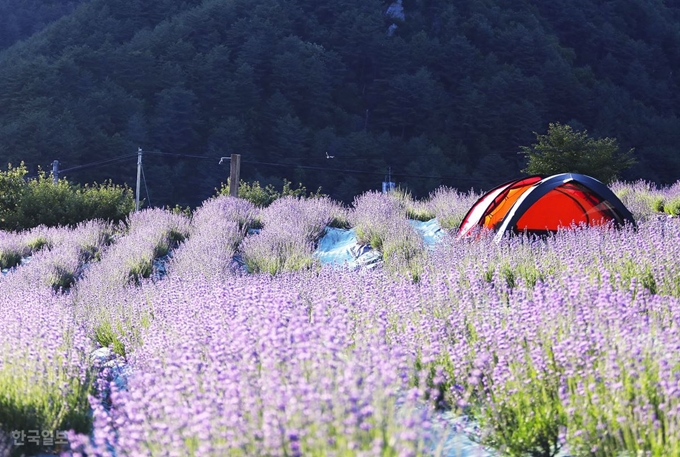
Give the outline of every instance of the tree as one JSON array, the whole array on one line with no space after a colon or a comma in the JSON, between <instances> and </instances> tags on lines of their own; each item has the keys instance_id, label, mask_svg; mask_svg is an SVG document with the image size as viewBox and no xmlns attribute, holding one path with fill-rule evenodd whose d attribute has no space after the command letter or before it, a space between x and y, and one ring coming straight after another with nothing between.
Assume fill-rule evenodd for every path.
<instances>
[{"instance_id":1,"label":"tree","mask_svg":"<svg viewBox=\"0 0 680 457\"><path fill-rule=\"evenodd\" d=\"M568 125L563 125L559 123L550 123L546 136L535 133L538 142L528 147L522 145L520 153L528 156L528 166L522 171L528 174L551 174L567 172L579 173L589 175L605 183L612 182L621 171L635 164L636 160L632 157L633 149L623 154L618 153L619 148L616 139L610 138L594 139L589 137L586 131L575 131Z\"/></svg>"}]
</instances>

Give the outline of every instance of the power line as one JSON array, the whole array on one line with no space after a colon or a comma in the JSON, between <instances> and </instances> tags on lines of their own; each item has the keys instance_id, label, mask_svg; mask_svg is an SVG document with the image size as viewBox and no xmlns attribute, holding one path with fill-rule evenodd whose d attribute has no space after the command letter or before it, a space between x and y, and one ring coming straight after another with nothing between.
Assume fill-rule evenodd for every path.
<instances>
[{"instance_id":1,"label":"power line","mask_svg":"<svg viewBox=\"0 0 680 457\"><path fill-rule=\"evenodd\" d=\"M102 160L81 165L65 169L59 170L59 173L63 173L67 172L86 168L95 167L120 161L126 160L137 155L135 154L130 154L116 158Z\"/></svg>"},{"instance_id":2,"label":"power line","mask_svg":"<svg viewBox=\"0 0 680 457\"><path fill-rule=\"evenodd\" d=\"M377 172L349 169L333 168L285 163L264 162L256 161L248 161L242 160L241 162L245 164L250 164L280 167L310 169L314 170L331 171L353 174L364 174L378 176L384 176L385 172ZM436 176L428 175L416 175L396 172L391 174L395 176L418 179L450 179L472 183L480 182L479 179L449 175ZM208 160L215 160L219 157L193 155L176 153L170 153L159 151L144 151L145 154L152 154L183 158L192 158ZM348 159L353 160L375 161L388 162L385 159L377 158L354 156L335 156L333 160L344 160ZM307 157L286 157L287 160L304 160L317 159L317 157ZM326 157L318 157L320 161Z\"/></svg>"},{"instance_id":3,"label":"power line","mask_svg":"<svg viewBox=\"0 0 680 457\"><path fill-rule=\"evenodd\" d=\"M159 155L176 157L185 158L192 158L212 160L218 160L220 157L214 157L194 155L174 153L170 153L158 151L143 151L144 154L152 154Z\"/></svg>"},{"instance_id":4,"label":"power line","mask_svg":"<svg viewBox=\"0 0 680 457\"><path fill-rule=\"evenodd\" d=\"M386 173L382 172L375 172L359 170L332 168L312 166L268 162L248 161L241 161L245 164L252 164L270 166L307 169L339 172L351 174L365 174L379 176L385 176ZM403 173L398 173L392 172L393 175L403 177L425 179L451 179L460 181L475 182L480 182L477 179L447 175L438 176L424 175L414 175Z\"/></svg>"},{"instance_id":5,"label":"power line","mask_svg":"<svg viewBox=\"0 0 680 457\"><path fill-rule=\"evenodd\" d=\"M385 172L368 171L352 169L293 164L289 163L272 162L250 161L242 160L242 164L249 164L283 168L296 168L313 170L351 174L358 174L378 176L385 176ZM478 183L481 181L475 178L447 175L436 176L432 175L420 175L395 172L391 172L394 176L417 179L435 179L439 180L446 179L469 183ZM59 171L62 173L114 163L135 157L138 153L132 153L117 158L107 159L65 169ZM170 157L209 160L218 160L219 157L164 152L160 151L143 151L144 154L151 154ZM366 158L355 156L350 156L344 157L340 156L339 159L350 159L380 161L385 161L384 159L374 158ZM291 160L297 159L306 160L313 159L313 157L292 157Z\"/></svg>"}]
</instances>

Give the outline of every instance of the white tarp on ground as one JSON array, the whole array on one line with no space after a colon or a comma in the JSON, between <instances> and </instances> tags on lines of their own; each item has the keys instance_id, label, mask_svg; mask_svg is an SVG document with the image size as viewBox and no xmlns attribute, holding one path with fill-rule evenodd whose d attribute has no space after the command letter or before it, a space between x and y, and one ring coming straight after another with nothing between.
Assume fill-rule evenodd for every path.
<instances>
[{"instance_id":1,"label":"white tarp on ground","mask_svg":"<svg viewBox=\"0 0 680 457\"><path fill-rule=\"evenodd\" d=\"M381 262L382 254L378 251L374 250L369 246L358 243L355 229L343 229L327 227L323 236L319 241L314 256L319 259L322 264L329 264L339 266L345 266L351 269L362 268L373 268ZM445 233L435 218L425 222L410 220L411 224L417 232L421 234L427 247L431 249L444 237Z\"/></svg>"},{"instance_id":2,"label":"white tarp on ground","mask_svg":"<svg viewBox=\"0 0 680 457\"><path fill-rule=\"evenodd\" d=\"M425 243L428 248L432 248L445 236L445 231L441 227L437 219L433 218L428 221L423 222L415 220L410 220L412 227L421 234Z\"/></svg>"},{"instance_id":3,"label":"white tarp on ground","mask_svg":"<svg viewBox=\"0 0 680 457\"><path fill-rule=\"evenodd\" d=\"M319 259L322 264L327 264L339 266L345 266L351 269L366 267L370 268L374 267L380 263L382 258L381 253L373 249L367 245L362 245L358 243L356 233L354 229L343 229L327 227L323 237L319 241L314 256Z\"/></svg>"}]
</instances>

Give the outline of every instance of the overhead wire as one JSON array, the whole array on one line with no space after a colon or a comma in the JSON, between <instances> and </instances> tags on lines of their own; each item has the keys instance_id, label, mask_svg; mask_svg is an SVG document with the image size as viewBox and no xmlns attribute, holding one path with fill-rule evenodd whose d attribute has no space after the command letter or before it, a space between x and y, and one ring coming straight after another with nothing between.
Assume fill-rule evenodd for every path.
<instances>
[{"instance_id":1,"label":"overhead wire","mask_svg":"<svg viewBox=\"0 0 680 457\"><path fill-rule=\"evenodd\" d=\"M255 164L259 165L272 166L296 168L318 170L339 172L353 174L366 174L380 176L384 176L387 174L383 172L375 172L359 170L346 169L322 167L305 165L253 161L246 161L242 160L241 164ZM428 179L451 179L470 182L477 182L480 181L473 178L460 177L449 175L434 176L432 175L416 175L391 171L391 175L395 176L411 178Z\"/></svg>"},{"instance_id":2,"label":"overhead wire","mask_svg":"<svg viewBox=\"0 0 680 457\"><path fill-rule=\"evenodd\" d=\"M202 156L176 153L170 153L158 151L141 151L145 154L153 154L157 155L170 156L184 158L194 158L212 160L217 160L221 157Z\"/></svg>"},{"instance_id":3,"label":"overhead wire","mask_svg":"<svg viewBox=\"0 0 680 457\"><path fill-rule=\"evenodd\" d=\"M123 156L115 158L102 160L81 165L59 170L60 174L72 171L104 165L126 160L131 158L137 156L136 152L135 154L130 154Z\"/></svg>"},{"instance_id":4,"label":"overhead wire","mask_svg":"<svg viewBox=\"0 0 680 457\"><path fill-rule=\"evenodd\" d=\"M378 176L384 176L388 173L382 172L330 167L294 164L288 163L241 160L241 164L247 164L286 168L296 168L313 170L351 174L358 174ZM448 179L470 183L478 183L479 179L450 175L425 175L402 173L392 170L390 174L397 177L420 179ZM115 158L102 160L60 170L58 171L62 173L110 164L126 160L133 157L137 157L138 153L132 153ZM160 151L142 151L143 154L150 154L170 157L185 158L208 160L219 160L221 157L175 153L171 153ZM336 157L328 160L336 160L341 161L347 159L383 161L385 159L373 158L364 158L356 156ZM306 160L312 159L311 157L299 157ZM293 157L285 159L298 159ZM149 196L147 187L147 198ZM142 167L142 175L144 171ZM146 180L144 176L146 186Z\"/></svg>"},{"instance_id":5,"label":"overhead wire","mask_svg":"<svg viewBox=\"0 0 680 457\"><path fill-rule=\"evenodd\" d=\"M145 167L141 166L141 172L143 179L147 197L148 202L147 203L149 207L151 206L150 197L146 179L145 177L144 168Z\"/></svg>"}]
</instances>

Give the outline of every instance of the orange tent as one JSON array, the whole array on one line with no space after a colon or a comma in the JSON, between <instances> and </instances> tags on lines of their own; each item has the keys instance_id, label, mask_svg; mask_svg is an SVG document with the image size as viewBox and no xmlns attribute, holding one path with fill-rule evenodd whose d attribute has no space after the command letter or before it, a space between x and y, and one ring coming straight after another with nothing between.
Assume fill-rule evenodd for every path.
<instances>
[{"instance_id":1,"label":"orange tent","mask_svg":"<svg viewBox=\"0 0 680 457\"><path fill-rule=\"evenodd\" d=\"M543 234L552 232L575 225L596 225L612 223L618 226L628 223L635 224L632 214L608 187L596 179L585 175L570 173L565 173L548 177L532 176L511 181L494 188L481 197L471 208L463 220L458 232L459 237L469 236L475 229L484 228L497 231L496 240L500 239L505 232Z\"/></svg>"}]
</instances>

